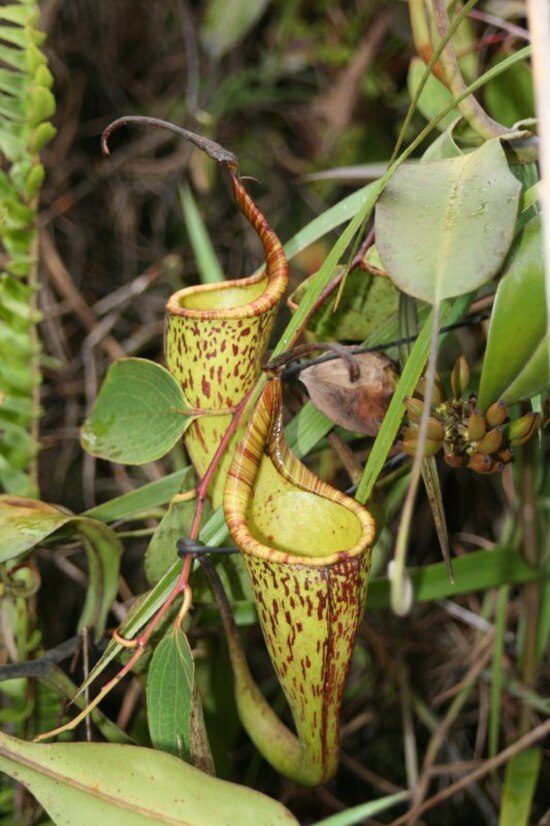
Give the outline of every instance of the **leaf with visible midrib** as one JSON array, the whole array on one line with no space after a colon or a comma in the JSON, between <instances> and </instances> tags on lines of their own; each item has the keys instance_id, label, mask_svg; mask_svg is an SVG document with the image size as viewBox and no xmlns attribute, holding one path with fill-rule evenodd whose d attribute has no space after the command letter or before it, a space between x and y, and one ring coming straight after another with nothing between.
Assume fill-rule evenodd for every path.
<instances>
[{"instance_id":1,"label":"leaf with visible midrib","mask_svg":"<svg viewBox=\"0 0 550 826\"><path fill-rule=\"evenodd\" d=\"M474 291L497 273L512 241L518 208L521 185L510 171L499 140L489 140L474 152L454 158L401 166L388 183L377 204L375 227L377 248L383 265L396 285L406 293L434 304L448 298Z\"/></svg>"},{"instance_id":2,"label":"leaf with visible midrib","mask_svg":"<svg viewBox=\"0 0 550 826\"><path fill-rule=\"evenodd\" d=\"M28 743L0 733L0 770L25 785L44 807L57 826L154 826L159 823L174 826L220 826L221 822L243 826L299 826L298 821L281 804L258 792L210 776L166 753L140 747L102 743L58 743L50 745Z\"/></svg>"},{"instance_id":3,"label":"leaf with visible midrib","mask_svg":"<svg viewBox=\"0 0 550 826\"><path fill-rule=\"evenodd\" d=\"M193 420L179 384L166 369L155 363L144 359L130 358L118 361L110 367L91 414L83 425L81 439L84 449L95 456L124 464L143 464L160 458L172 448Z\"/></svg>"},{"instance_id":4,"label":"leaf with visible midrib","mask_svg":"<svg viewBox=\"0 0 550 826\"><path fill-rule=\"evenodd\" d=\"M190 731L192 700L194 677L194 662L187 638L183 632L172 628L156 647L148 672L147 683L147 713L150 736L155 748L168 752L189 762L190 758Z\"/></svg>"}]
</instances>

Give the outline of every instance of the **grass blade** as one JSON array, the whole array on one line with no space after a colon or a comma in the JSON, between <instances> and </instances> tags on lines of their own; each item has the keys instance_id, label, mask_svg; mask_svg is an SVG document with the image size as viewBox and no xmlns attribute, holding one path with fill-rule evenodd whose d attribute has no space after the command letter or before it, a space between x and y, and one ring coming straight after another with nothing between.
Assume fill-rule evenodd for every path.
<instances>
[{"instance_id":1,"label":"grass blade","mask_svg":"<svg viewBox=\"0 0 550 826\"><path fill-rule=\"evenodd\" d=\"M410 796L410 792L404 791L362 804L331 816L316 823L315 826L351 826L363 822L366 818L371 817L384 811L400 803L408 800Z\"/></svg>"},{"instance_id":2,"label":"grass blade","mask_svg":"<svg viewBox=\"0 0 550 826\"><path fill-rule=\"evenodd\" d=\"M541 766L542 752L541 748L531 748L517 754L507 763L505 775L502 804L499 821L499 826L529 826L531 805Z\"/></svg>"}]
</instances>

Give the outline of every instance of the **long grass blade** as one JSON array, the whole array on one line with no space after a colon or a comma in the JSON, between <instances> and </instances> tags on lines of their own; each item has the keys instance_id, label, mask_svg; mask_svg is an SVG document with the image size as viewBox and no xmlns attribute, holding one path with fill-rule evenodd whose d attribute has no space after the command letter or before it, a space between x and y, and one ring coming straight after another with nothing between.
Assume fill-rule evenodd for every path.
<instances>
[{"instance_id":1,"label":"long grass blade","mask_svg":"<svg viewBox=\"0 0 550 826\"><path fill-rule=\"evenodd\" d=\"M216 283L224 280L224 275L216 255L205 225L189 185L185 184L179 191L180 201L188 234L196 259L200 277L201 283Z\"/></svg>"}]
</instances>

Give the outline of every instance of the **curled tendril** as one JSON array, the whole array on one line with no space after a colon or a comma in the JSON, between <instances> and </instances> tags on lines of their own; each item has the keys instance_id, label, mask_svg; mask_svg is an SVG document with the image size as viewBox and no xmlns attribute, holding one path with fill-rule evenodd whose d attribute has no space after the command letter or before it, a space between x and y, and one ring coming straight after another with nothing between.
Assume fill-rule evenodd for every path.
<instances>
[{"instance_id":1,"label":"curled tendril","mask_svg":"<svg viewBox=\"0 0 550 826\"><path fill-rule=\"evenodd\" d=\"M112 134L128 124L133 124L147 126L152 126L170 131L196 146L221 165L226 167L233 173L237 172L239 166L237 157L232 153L217 143L211 140L198 135L184 128L170 122L153 117L128 115L119 118L111 122L104 130L101 136L101 148L104 155L110 156L109 140Z\"/></svg>"}]
</instances>

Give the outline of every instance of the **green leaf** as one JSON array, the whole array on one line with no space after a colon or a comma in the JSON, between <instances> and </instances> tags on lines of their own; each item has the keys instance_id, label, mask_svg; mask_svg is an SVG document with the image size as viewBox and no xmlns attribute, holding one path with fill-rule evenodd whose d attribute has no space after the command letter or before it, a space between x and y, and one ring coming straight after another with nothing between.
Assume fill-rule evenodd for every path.
<instances>
[{"instance_id":1,"label":"green leaf","mask_svg":"<svg viewBox=\"0 0 550 826\"><path fill-rule=\"evenodd\" d=\"M424 153L422 157L421 162L435 161L450 158L457 157L463 154L455 140L453 134L457 121L453 121L451 125L440 135L433 141Z\"/></svg>"},{"instance_id":2,"label":"green leaf","mask_svg":"<svg viewBox=\"0 0 550 826\"><path fill-rule=\"evenodd\" d=\"M134 490L85 511L82 515L91 517L102 522L109 522L123 519L165 504L171 500L177 493L191 489L195 484L195 475L193 467L189 466L149 483L142 485Z\"/></svg>"},{"instance_id":3,"label":"green leaf","mask_svg":"<svg viewBox=\"0 0 550 826\"><path fill-rule=\"evenodd\" d=\"M347 276L341 298L336 308L335 305L336 293L324 301L308 323L307 330L312 332L316 341L346 340L351 341L362 341L389 318L397 312L399 293L389 279L372 275L356 267ZM314 276L310 276L302 282L292 296L293 302L298 305Z\"/></svg>"},{"instance_id":4,"label":"green leaf","mask_svg":"<svg viewBox=\"0 0 550 826\"><path fill-rule=\"evenodd\" d=\"M434 304L444 299L474 291L497 273L512 242L521 186L509 170L504 153L498 140L491 140L473 152L459 157L401 167L390 180L377 203L375 222L377 247L384 266L398 287L406 293Z\"/></svg>"},{"instance_id":5,"label":"green leaf","mask_svg":"<svg viewBox=\"0 0 550 826\"><path fill-rule=\"evenodd\" d=\"M54 96L50 90L43 86L35 86L32 90L30 96L30 103L28 111L28 122L30 127L35 127L52 117L55 112L56 105Z\"/></svg>"},{"instance_id":6,"label":"green leaf","mask_svg":"<svg viewBox=\"0 0 550 826\"><path fill-rule=\"evenodd\" d=\"M187 230L196 259L202 283L213 283L223 281L224 275L191 190L189 186L185 185L180 188L179 192L180 200Z\"/></svg>"},{"instance_id":7,"label":"green leaf","mask_svg":"<svg viewBox=\"0 0 550 826\"><path fill-rule=\"evenodd\" d=\"M172 448L192 421L180 386L167 370L159 365L144 359L131 358L120 360L110 367L91 414L82 428L82 445L90 454L113 461L128 464L143 464L160 458Z\"/></svg>"},{"instance_id":8,"label":"green leaf","mask_svg":"<svg viewBox=\"0 0 550 826\"><path fill-rule=\"evenodd\" d=\"M149 749L124 745L99 743L58 743L50 745L27 743L0 733L0 770L26 786L39 801L57 826L135 826L166 824L173 826L220 826L221 822L243 826L299 826L294 817L279 803L256 791L214 778L166 753Z\"/></svg>"},{"instance_id":9,"label":"green leaf","mask_svg":"<svg viewBox=\"0 0 550 826\"><path fill-rule=\"evenodd\" d=\"M0 563L16 558L44 539L57 529L71 520L72 515L57 507L32 499L2 495L0 499Z\"/></svg>"},{"instance_id":10,"label":"green leaf","mask_svg":"<svg viewBox=\"0 0 550 826\"><path fill-rule=\"evenodd\" d=\"M291 346L312 309L317 297L328 284L334 275L336 268L341 257L360 229L363 223L369 216L384 183L383 178L368 185L365 189L365 199L361 206L332 248L321 268L314 276L303 297L297 310L279 340L272 353L272 357L279 355Z\"/></svg>"},{"instance_id":11,"label":"green leaf","mask_svg":"<svg viewBox=\"0 0 550 826\"><path fill-rule=\"evenodd\" d=\"M38 154L48 142L54 138L57 133L57 129L49 122L42 122L34 129L33 136L30 146L31 151Z\"/></svg>"},{"instance_id":12,"label":"green leaf","mask_svg":"<svg viewBox=\"0 0 550 826\"><path fill-rule=\"evenodd\" d=\"M126 617L120 628L120 633L129 639L134 637L146 624L164 603L172 590L181 571L181 562L176 560L160 581L134 605ZM222 507L219 507L201 530L198 539L205 544L216 546L226 540L228 534ZM109 643L99 662L95 665L88 677L79 689L79 694L96 679L110 662L123 650L121 645L113 639Z\"/></svg>"},{"instance_id":13,"label":"green leaf","mask_svg":"<svg viewBox=\"0 0 550 826\"><path fill-rule=\"evenodd\" d=\"M62 527L67 525L82 542L88 560L89 582L85 601L78 628L94 626L97 639L103 635L109 610L118 590L118 578L122 546L115 532L107 526L90 518L75 516L60 508L36 500L4 495L0 497L0 562L11 560L21 555Z\"/></svg>"},{"instance_id":14,"label":"green leaf","mask_svg":"<svg viewBox=\"0 0 550 826\"><path fill-rule=\"evenodd\" d=\"M201 33L204 44L211 55L218 59L241 41L260 18L269 4L269 0L257 0L253 3L248 0L209 0Z\"/></svg>"},{"instance_id":15,"label":"green leaf","mask_svg":"<svg viewBox=\"0 0 550 826\"><path fill-rule=\"evenodd\" d=\"M13 120L22 121L24 118L25 110L23 100L16 98L11 95L0 94L0 115L6 118Z\"/></svg>"},{"instance_id":16,"label":"green leaf","mask_svg":"<svg viewBox=\"0 0 550 826\"><path fill-rule=\"evenodd\" d=\"M529 582L548 578L550 571L538 571L526 563L515 549L503 547L490 550L479 550L453 560L454 583L449 582L447 568L444 562L431 564L422 568L408 569L407 575L412 582L414 603L426 602L501 586L508 583L516 583ZM367 611L390 607L390 582L388 578L373 578L369 584L367 603Z\"/></svg>"},{"instance_id":17,"label":"green leaf","mask_svg":"<svg viewBox=\"0 0 550 826\"><path fill-rule=\"evenodd\" d=\"M488 111L498 122L510 127L522 120L535 116L533 81L532 73L527 62L522 62L511 68L505 77L501 75L491 81L486 87L484 93L484 98Z\"/></svg>"},{"instance_id":18,"label":"green leaf","mask_svg":"<svg viewBox=\"0 0 550 826\"><path fill-rule=\"evenodd\" d=\"M499 588L495 608L495 632L492 655L488 737L488 751L491 758L497 754L501 719L502 689L504 675L503 670L503 659L510 587L507 583Z\"/></svg>"},{"instance_id":19,"label":"green leaf","mask_svg":"<svg viewBox=\"0 0 550 826\"><path fill-rule=\"evenodd\" d=\"M426 320L412 348L381 426L371 450L356 493L356 499L364 504L370 495L396 436L405 412L403 398L413 394L426 363L428 356L432 322L432 313ZM454 306L446 302L441 309L441 323L453 322L466 308L463 298L462 302L455 302Z\"/></svg>"},{"instance_id":20,"label":"green leaf","mask_svg":"<svg viewBox=\"0 0 550 826\"><path fill-rule=\"evenodd\" d=\"M32 7L20 4L11 4L0 7L0 19L17 24L23 27L30 24L34 25L36 23L38 15L34 8L34 6Z\"/></svg>"},{"instance_id":21,"label":"green leaf","mask_svg":"<svg viewBox=\"0 0 550 826\"><path fill-rule=\"evenodd\" d=\"M83 517L75 517L73 523L74 529L81 540L87 556L89 580L85 603L79 621L78 628L94 627L96 640L103 636L109 611L118 591L118 580L121 558L123 551L122 544L114 531L103 523Z\"/></svg>"},{"instance_id":22,"label":"green leaf","mask_svg":"<svg viewBox=\"0 0 550 826\"><path fill-rule=\"evenodd\" d=\"M0 69L0 70L0 90L11 94L17 97L22 97L28 79L23 75L19 74L4 68Z\"/></svg>"},{"instance_id":23,"label":"green leaf","mask_svg":"<svg viewBox=\"0 0 550 826\"><path fill-rule=\"evenodd\" d=\"M23 49L27 46L29 35L29 31L16 26L4 26L0 25L0 40L13 44ZM1 18L4 15L0 15Z\"/></svg>"},{"instance_id":24,"label":"green leaf","mask_svg":"<svg viewBox=\"0 0 550 826\"><path fill-rule=\"evenodd\" d=\"M418 109L429 122L453 102L453 95L432 73L427 80L420 94L417 105ZM427 67L419 57L413 57L410 64L407 81L411 99L415 95ZM443 131L461 115L459 109L455 108L448 112L437 124L437 128Z\"/></svg>"},{"instance_id":25,"label":"green leaf","mask_svg":"<svg viewBox=\"0 0 550 826\"><path fill-rule=\"evenodd\" d=\"M181 631L173 627L156 647L149 667L147 681L147 715L150 735L154 747L190 762L191 751L190 744L190 730L194 677L194 661L186 635Z\"/></svg>"},{"instance_id":26,"label":"green leaf","mask_svg":"<svg viewBox=\"0 0 550 826\"><path fill-rule=\"evenodd\" d=\"M20 49L5 45L1 40L0 36L0 59L1 61L14 69L26 74L26 57L24 52Z\"/></svg>"},{"instance_id":27,"label":"green leaf","mask_svg":"<svg viewBox=\"0 0 550 826\"><path fill-rule=\"evenodd\" d=\"M290 259L335 228L351 218L368 203L372 204L371 195L375 189L375 198L380 188L380 182L374 181L349 195L321 214L303 228L284 245L285 254ZM528 59L531 55L531 45L511 54L497 65L486 72L470 84L460 96L461 101L482 87L491 80L509 70L522 61ZM399 159L399 163L411 154L436 127L438 122L439 115L428 124L411 144ZM451 103L449 111L453 108Z\"/></svg>"},{"instance_id":28,"label":"green leaf","mask_svg":"<svg viewBox=\"0 0 550 826\"><path fill-rule=\"evenodd\" d=\"M541 766L542 748L532 748L523 751L514 756L507 764L505 775L502 802L499 821L499 826L528 826L530 819L531 805Z\"/></svg>"},{"instance_id":29,"label":"green leaf","mask_svg":"<svg viewBox=\"0 0 550 826\"><path fill-rule=\"evenodd\" d=\"M25 194L28 199L33 199L38 193L42 185L45 178L45 170L42 164L36 162L32 167L27 176L25 182Z\"/></svg>"},{"instance_id":30,"label":"green leaf","mask_svg":"<svg viewBox=\"0 0 550 826\"><path fill-rule=\"evenodd\" d=\"M362 823L368 818L385 811L399 803L407 801L410 797L410 792L404 791L359 805L338 813L327 818L317 822L314 826L353 826L356 824Z\"/></svg>"},{"instance_id":31,"label":"green leaf","mask_svg":"<svg viewBox=\"0 0 550 826\"><path fill-rule=\"evenodd\" d=\"M526 225L521 235L516 241L509 257L495 297L487 345L480 382L480 406L484 411L495 401L503 399L510 404L523 399L527 399L549 386L548 345L541 224L540 217L536 217Z\"/></svg>"}]
</instances>

